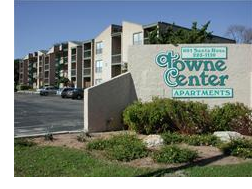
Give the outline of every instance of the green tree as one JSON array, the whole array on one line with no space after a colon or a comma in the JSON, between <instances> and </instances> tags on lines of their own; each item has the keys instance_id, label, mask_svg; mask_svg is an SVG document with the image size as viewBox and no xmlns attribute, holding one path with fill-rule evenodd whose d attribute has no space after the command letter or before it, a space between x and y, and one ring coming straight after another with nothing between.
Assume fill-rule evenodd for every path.
<instances>
[{"instance_id":1,"label":"green tree","mask_svg":"<svg viewBox=\"0 0 252 189\"><path fill-rule=\"evenodd\" d=\"M68 78L62 77L57 81L56 85L59 86L61 82L62 83L65 85L63 86L67 86L69 84L70 80Z\"/></svg>"},{"instance_id":2,"label":"green tree","mask_svg":"<svg viewBox=\"0 0 252 189\"><path fill-rule=\"evenodd\" d=\"M15 59L14 62L14 82L16 86L19 82L19 62L20 60L19 59Z\"/></svg>"},{"instance_id":3,"label":"green tree","mask_svg":"<svg viewBox=\"0 0 252 189\"><path fill-rule=\"evenodd\" d=\"M208 32L207 30L209 26L210 22L209 20L206 24L205 24L200 28L197 27L197 22L193 22L190 31L189 29L177 28L174 23L170 26L165 29L166 30L161 31L157 28L154 30L148 33L148 37L150 44L179 44L186 43L184 44L191 43L209 43L212 37L212 32Z\"/></svg>"}]
</instances>

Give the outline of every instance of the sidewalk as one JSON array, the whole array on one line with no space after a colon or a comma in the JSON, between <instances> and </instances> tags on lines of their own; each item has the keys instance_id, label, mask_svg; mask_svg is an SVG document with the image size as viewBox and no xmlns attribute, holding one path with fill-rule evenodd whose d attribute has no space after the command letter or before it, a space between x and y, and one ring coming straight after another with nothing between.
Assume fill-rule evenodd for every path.
<instances>
[{"instance_id":1,"label":"sidewalk","mask_svg":"<svg viewBox=\"0 0 252 189\"><path fill-rule=\"evenodd\" d=\"M35 91L23 90L21 91L17 91L17 93L26 94L39 94L39 92Z\"/></svg>"}]
</instances>

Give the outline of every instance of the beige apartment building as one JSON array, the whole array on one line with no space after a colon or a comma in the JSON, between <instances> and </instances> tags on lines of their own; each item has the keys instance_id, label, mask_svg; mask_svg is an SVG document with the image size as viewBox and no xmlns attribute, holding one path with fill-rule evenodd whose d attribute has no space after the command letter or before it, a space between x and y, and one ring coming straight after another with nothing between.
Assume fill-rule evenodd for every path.
<instances>
[{"instance_id":1,"label":"beige apartment building","mask_svg":"<svg viewBox=\"0 0 252 189\"><path fill-rule=\"evenodd\" d=\"M92 40L85 41L83 42L82 47L82 83L82 88L86 88L91 86L94 85L94 39L90 39Z\"/></svg>"},{"instance_id":2,"label":"beige apartment building","mask_svg":"<svg viewBox=\"0 0 252 189\"><path fill-rule=\"evenodd\" d=\"M158 33L161 33L167 29L167 27L173 26L174 30L179 29L189 30L190 29L163 22L159 22L151 24L144 25L123 21L121 26L113 24L104 29L98 36L93 39L82 42L76 41L71 41L55 44L47 51L40 51L28 55L20 62L20 84L30 85L37 89L42 86L57 85L63 88L63 84L60 79L65 78L69 79L69 85L76 87L85 88L104 82L126 71L129 63L128 60L128 48L133 45L137 45L150 44L148 37L148 33L158 28ZM213 35L209 43L234 43L236 41ZM30 71L32 66L32 70L36 69L35 73Z\"/></svg>"},{"instance_id":3,"label":"beige apartment building","mask_svg":"<svg viewBox=\"0 0 252 189\"><path fill-rule=\"evenodd\" d=\"M95 51L94 62L95 66L94 79L94 85L98 84L104 81L106 81L120 74L126 70L128 65L128 50L129 46L136 45L150 44L148 37L148 33L156 29L157 28L160 33L166 30L169 26L173 26L174 29L183 29L188 30L190 29L179 26L175 26L171 24L162 22L152 23L154 24L142 25L138 24L124 21L121 26L117 25L111 25L99 34L95 39ZM213 35L211 40L208 42L215 43L234 43L236 41Z\"/></svg>"}]
</instances>

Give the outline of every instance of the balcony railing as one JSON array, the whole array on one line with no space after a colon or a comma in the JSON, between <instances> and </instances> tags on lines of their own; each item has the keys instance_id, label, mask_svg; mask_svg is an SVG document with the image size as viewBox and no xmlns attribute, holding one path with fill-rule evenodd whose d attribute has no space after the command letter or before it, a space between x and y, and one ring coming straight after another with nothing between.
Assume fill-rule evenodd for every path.
<instances>
[{"instance_id":1,"label":"balcony railing","mask_svg":"<svg viewBox=\"0 0 252 189\"><path fill-rule=\"evenodd\" d=\"M86 58L90 58L91 56L91 50L85 50L84 53L84 60Z\"/></svg>"},{"instance_id":2,"label":"balcony railing","mask_svg":"<svg viewBox=\"0 0 252 189\"><path fill-rule=\"evenodd\" d=\"M91 74L91 68L84 68L83 71L83 76L85 77L86 76L90 76Z\"/></svg>"},{"instance_id":3,"label":"balcony railing","mask_svg":"<svg viewBox=\"0 0 252 189\"><path fill-rule=\"evenodd\" d=\"M45 70L49 70L49 65L45 65Z\"/></svg>"},{"instance_id":4,"label":"balcony railing","mask_svg":"<svg viewBox=\"0 0 252 189\"><path fill-rule=\"evenodd\" d=\"M47 84L49 83L49 79L44 79L44 83Z\"/></svg>"},{"instance_id":5,"label":"balcony railing","mask_svg":"<svg viewBox=\"0 0 252 189\"><path fill-rule=\"evenodd\" d=\"M71 58L71 62L74 63L72 62L76 62L76 55L73 55Z\"/></svg>"},{"instance_id":6,"label":"balcony railing","mask_svg":"<svg viewBox=\"0 0 252 189\"><path fill-rule=\"evenodd\" d=\"M75 70L71 70L71 76L76 76L76 70L74 69Z\"/></svg>"},{"instance_id":7,"label":"balcony railing","mask_svg":"<svg viewBox=\"0 0 252 189\"><path fill-rule=\"evenodd\" d=\"M112 64L120 64L121 62L121 54L116 54L112 55Z\"/></svg>"},{"instance_id":8,"label":"balcony railing","mask_svg":"<svg viewBox=\"0 0 252 189\"><path fill-rule=\"evenodd\" d=\"M63 63L67 63L68 61L68 57L63 57Z\"/></svg>"}]
</instances>

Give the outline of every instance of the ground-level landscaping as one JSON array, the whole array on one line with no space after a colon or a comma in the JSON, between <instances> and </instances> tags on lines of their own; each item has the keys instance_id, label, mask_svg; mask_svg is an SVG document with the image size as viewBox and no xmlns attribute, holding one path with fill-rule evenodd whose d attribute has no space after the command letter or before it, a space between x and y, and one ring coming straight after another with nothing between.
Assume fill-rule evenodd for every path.
<instances>
[{"instance_id":1,"label":"ground-level landscaping","mask_svg":"<svg viewBox=\"0 0 252 189\"><path fill-rule=\"evenodd\" d=\"M145 135L136 135L134 132L125 131L121 132L99 133L91 136L91 137L78 134L53 135L53 140L45 140L45 137L41 137L26 139L15 139L15 176L128 176L221 176L252 176L252 159L246 159L229 154L225 154L221 147L216 147L212 145L190 145L183 142L171 142L174 144L165 144L161 147L149 149L141 142ZM242 143L243 147L250 144ZM206 137L204 137L203 141L206 141ZM231 149L235 149L233 144Z\"/></svg>"},{"instance_id":2,"label":"ground-level landscaping","mask_svg":"<svg viewBox=\"0 0 252 189\"><path fill-rule=\"evenodd\" d=\"M40 146L35 145L29 146L15 145L15 176L24 176L33 177L35 176L44 177L48 176L53 177L67 176L74 177L82 176L83 177L87 176L98 177L96 176L102 177L111 176L109 177L118 176L136 176L147 173L149 169L140 169L127 166L120 165L119 163L110 162L105 160L98 159L93 157L87 152L82 150L66 148L66 147Z\"/></svg>"}]
</instances>

